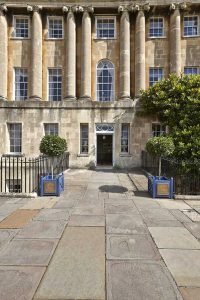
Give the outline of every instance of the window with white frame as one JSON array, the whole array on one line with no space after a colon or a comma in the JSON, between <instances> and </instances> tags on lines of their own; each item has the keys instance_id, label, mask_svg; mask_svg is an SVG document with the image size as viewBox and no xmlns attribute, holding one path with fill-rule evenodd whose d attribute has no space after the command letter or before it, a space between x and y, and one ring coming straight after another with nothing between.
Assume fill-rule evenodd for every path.
<instances>
[{"instance_id":1,"label":"window with white frame","mask_svg":"<svg viewBox=\"0 0 200 300\"><path fill-rule=\"evenodd\" d=\"M185 67L184 70L184 74L187 75L197 75L198 73L198 68L196 67Z\"/></svg>"},{"instance_id":2,"label":"window with white frame","mask_svg":"<svg viewBox=\"0 0 200 300\"><path fill-rule=\"evenodd\" d=\"M122 124L121 129L121 153L129 153L129 129L130 131L129 127L130 128L129 124Z\"/></svg>"},{"instance_id":3,"label":"window with white frame","mask_svg":"<svg viewBox=\"0 0 200 300\"><path fill-rule=\"evenodd\" d=\"M18 123L9 123L8 126L9 139L10 145L10 153L21 153L22 149L22 124Z\"/></svg>"},{"instance_id":4,"label":"window with white frame","mask_svg":"<svg viewBox=\"0 0 200 300\"><path fill-rule=\"evenodd\" d=\"M198 17L196 16L185 16L184 19L184 36L197 36L198 34Z\"/></svg>"},{"instance_id":5,"label":"window with white frame","mask_svg":"<svg viewBox=\"0 0 200 300\"><path fill-rule=\"evenodd\" d=\"M45 135L51 135L55 136L58 135L58 123L45 123L44 126Z\"/></svg>"},{"instance_id":6,"label":"window with white frame","mask_svg":"<svg viewBox=\"0 0 200 300\"><path fill-rule=\"evenodd\" d=\"M161 136L166 134L166 126L160 123L152 123L152 135L153 137L157 136Z\"/></svg>"},{"instance_id":7,"label":"window with white frame","mask_svg":"<svg viewBox=\"0 0 200 300\"><path fill-rule=\"evenodd\" d=\"M14 37L17 38L21 38L21 39L25 38L29 38L29 17L23 16L14 16Z\"/></svg>"},{"instance_id":8,"label":"window with white frame","mask_svg":"<svg viewBox=\"0 0 200 300\"><path fill-rule=\"evenodd\" d=\"M48 17L48 38L57 39L62 39L63 37L63 18L61 17Z\"/></svg>"},{"instance_id":9,"label":"window with white frame","mask_svg":"<svg viewBox=\"0 0 200 300\"><path fill-rule=\"evenodd\" d=\"M154 18L150 18L149 25L149 36L152 37L163 37L164 35L164 19L160 17L152 17Z\"/></svg>"},{"instance_id":10,"label":"window with white frame","mask_svg":"<svg viewBox=\"0 0 200 300\"><path fill-rule=\"evenodd\" d=\"M157 82L162 80L163 78L163 69L161 68L150 68L149 71L149 85L152 86Z\"/></svg>"},{"instance_id":11,"label":"window with white frame","mask_svg":"<svg viewBox=\"0 0 200 300\"><path fill-rule=\"evenodd\" d=\"M27 69L23 68L16 68L14 69L15 81L15 85L14 83L15 89L15 95L14 99L17 100L26 100L28 97L28 73Z\"/></svg>"},{"instance_id":12,"label":"window with white frame","mask_svg":"<svg viewBox=\"0 0 200 300\"><path fill-rule=\"evenodd\" d=\"M115 96L115 70L114 66L110 61L106 60L103 60L99 62L97 66L97 100L100 101L113 101Z\"/></svg>"},{"instance_id":13,"label":"window with white frame","mask_svg":"<svg viewBox=\"0 0 200 300\"><path fill-rule=\"evenodd\" d=\"M88 124L80 124L80 153L83 154L88 154L88 144L89 146L88 139Z\"/></svg>"},{"instance_id":14,"label":"window with white frame","mask_svg":"<svg viewBox=\"0 0 200 300\"><path fill-rule=\"evenodd\" d=\"M99 39L111 39L115 38L116 34L116 18L114 17L96 17L96 38Z\"/></svg>"},{"instance_id":15,"label":"window with white frame","mask_svg":"<svg viewBox=\"0 0 200 300\"><path fill-rule=\"evenodd\" d=\"M7 191L11 193L21 193L22 190L21 185L21 179L8 179L10 180L6 180Z\"/></svg>"},{"instance_id":16,"label":"window with white frame","mask_svg":"<svg viewBox=\"0 0 200 300\"><path fill-rule=\"evenodd\" d=\"M48 93L49 91L48 97L50 101L60 101L62 97L62 71L59 67L59 69L52 68L54 69L48 69Z\"/></svg>"}]
</instances>

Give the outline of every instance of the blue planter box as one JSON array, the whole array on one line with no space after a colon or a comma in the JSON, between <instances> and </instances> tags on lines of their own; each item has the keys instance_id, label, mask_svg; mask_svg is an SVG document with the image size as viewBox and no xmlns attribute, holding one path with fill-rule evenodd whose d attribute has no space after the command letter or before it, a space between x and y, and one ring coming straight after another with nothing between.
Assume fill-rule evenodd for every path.
<instances>
[{"instance_id":1,"label":"blue planter box","mask_svg":"<svg viewBox=\"0 0 200 300\"><path fill-rule=\"evenodd\" d=\"M63 174L55 175L54 174L53 179L51 174L49 174L45 176L41 176L40 181L40 196L60 196L60 194L63 190L64 192L64 174L62 173Z\"/></svg>"},{"instance_id":2,"label":"blue planter box","mask_svg":"<svg viewBox=\"0 0 200 300\"><path fill-rule=\"evenodd\" d=\"M168 179L170 178L155 176L148 176L148 190L150 194L153 198L168 198L172 199L173 198L174 190L173 178Z\"/></svg>"}]
</instances>

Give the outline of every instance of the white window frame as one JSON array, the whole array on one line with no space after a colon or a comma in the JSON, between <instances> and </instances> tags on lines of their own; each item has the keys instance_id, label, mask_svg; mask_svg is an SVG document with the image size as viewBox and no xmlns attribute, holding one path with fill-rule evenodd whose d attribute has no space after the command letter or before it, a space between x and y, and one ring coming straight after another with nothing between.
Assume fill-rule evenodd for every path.
<instances>
[{"instance_id":1,"label":"white window frame","mask_svg":"<svg viewBox=\"0 0 200 300\"><path fill-rule=\"evenodd\" d=\"M120 144L120 153L124 155L128 155L130 152L130 124L128 123L122 123L121 125L121 129ZM123 133L122 128L123 126L127 126L128 130L128 151L126 152L122 151L122 140L126 138L122 138L122 131Z\"/></svg>"},{"instance_id":2,"label":"white window frame","mask_svg":"<svg viewBox=\"0 0 200 300\"><path fill-rule=\"evenodd\" d=\"M57 130L58 128L57 133L58 137L59 135L59 123L55 122L44 122L43 124L44 136L46 136L45 126L50 125L57 125ZM55 134L51 134L54 136L55 136Z\"/></svg>"},{"instance_id":3,"label":"white window frame","mask_svg":"<svg viewBox=\"0 0 200 300\"><path fill-rule=\"evenodd\" d=\"M80 133L79 138L80 136L79 141L79 145L80 143L79 150L80 155L81 155L85 156L84 155L88 156L89 154L89 123L80 123L80 128L79 126ZM82 126L87 126L88 132L87 131L88 135L88 139L87 137L88 145L87 143L88 151L86 152L82 152Z\"/></svg>"},{"instance_id":4,"label":"white window frame","mask_svg":"<svg viewBox=\"0 0 200 300\"><path fill-rule=\"evenodd\" d=\"M20 67L14 67L13 70L13 100L16 101L24 101L28 100L29 96L29 77L28 68ZM27 98L25 99L16 100L16 92L15 94L16 89L15 87L16 83L15 79L16 75L16 69L23 69L27 70L27 76L28 80L27 85Z\"/></svg>"},{"instance_id":5,"label":"white window frame","mask_svg":"<svg viewBox=\"0 0 200 300\"><path fill-rule=\"evenodd\" d=\"M165 18L160 16L155 16L157 17L150 17L149 20L149 25L148 36L150 39L154 39L158 38L156 39L162 38L166 38L165 33ZM163 32L162 36L154 36L156 35L151 36L150 33L150 28L151 30L150 25L151 24L150 21L152 19L162 19L163 23Z\"/></svg>"},{"instance_id":6,"label":"white window frame","mask_svg":"<svg viewBox=\"0 0 200 300\"><path fill-rule=\"evenodd\" d=\"M109 16L105 15L97 16L96 14L95 19L95 39L102 40L112 40L117 38L117 33L116 20L116 16ZM114 37L98 37L97 34L97 20L99 20L100 19L113 19L114 21Z\"/></svg>"},{"instance_id":7,"label":"white window frame","mask_svg":"<svg viewBox=\"0 0 200 300\"><path fill-rule=\"evenodd\" d=\"M199 16L197 15L184 15L183 18L183 37L187 38L192 37L198 37L199 35ZM184 23L184 19L187 17L196 17L197 19L197 34L195 35L185 35L184 28L185 30Z\"/></svg>"},{"instance_id":8,"label":"white window frame","mask_svg":"<svg viewBox=\"0 0 200 300\"><path fill-rule=\"evenodd\" d=\"M48 101L57 102L62 101L63 89L63 72L62 67L48 67L47 70L47 99ZM56 100L54 101L49 99L49 70L53 70L54 69L56 70L59 69L61 70L62 81L61 82L61 100Z\"/></svg>"},{"instance_id":9,"label":"white window frame","mask_svg":"<svg viewBox=\"0 0 200 300\"><path fill-rule=\"evenodd\" d=\"M13 37L11 38L18 39L30 39L31 35L30 37L30 17L26 15L14 15L13 18ZM28 37L17 37L16 34L16 19L28 19Z\"/></svg>"},{"instance_id":10,"label":"white window frame","mask_svg":"<svg viewBox=\"0 0 200 300\"><path fill-rule=\"evenodd\" d=\"M150 67L149 70L149 87L154 85L156 83L161 81L164 77L164 68L162 67ZM160 68L162 71L162 79L157 81L154 81L154 82L151 86L150 81L151 83L150 78L150 71L154 69L155 71L155 69L159 70Z\"/></svg>"},{"instance_id":11,"label":"white window frame","mask_svg":"<svg viewBox=\"0 0 200 300\"><path fill-rule=\"evenodd\" d=\"M22 149L23 145L22 146L23 138L23 123L19 122L7 122L6 125L7 125L8 141L8 153L11 154L17 154L17 155L22 153ZM10 141L10 137L9 126L12 125L16 125L14 124L21 125L21 152L11 152L10 150L11 146Z\"/></svg>"},{"instance_id":12,"label":"white window frame","mask_svg":"<svg viewBox=\"0 0 200 300\"><path fill-rule=\"evenodd\" d=\"M199 67L195 66L185 66L184 69L184 75L198 75L199 73ZM197 69L197 74L191 74L193 73L189 74L185 74L185 69Z\"/></svg>"},{"instance_id":13,"label":"white window frame","mask_svg":"<svg viewBox=\"0 0 200 300\"><path fill-rule=\"evenodd\" d=\"M166 135L167 131L167 126L162 124L163 123L157 122L152 122L151 127L151 136L153 137L157 136L161 136ZM153 131L153 125L156 126L160 126L161 128L165 127L165 131L163 130L160 131L156 130L158 131ZM160 133L158 132L162 133L158 135L159 134L153 134L156 133Z\"/></svg>"},{"instance_id":14,"label":"white window frame","mask_svg":"<svg viewBox=\"0 0 200 300\"><path fill-rule=\"evenodd\" d=\"M62 16L48 16L47 19L47 31L48 29L47 39L52 40L60 40L64 39L64 21ZM62 37L50 37L49 34L50 30L49 32L49 20L61 20L62 22Z\"/></svg>"},{"instance_id":15,"label":"white window frame","mask_svg":"<svg viewBox=\"0 0 200 300\"><path fill-rule=\"evenodd\" d=\"M115 65L111 60L107 59L103 59L99 61L98 61L96 65L96 100L99 102L109 102L107 103L114 102L115 100L115 95L116 97L115 92L116 89L115 84L116 84L115 81ZM113 85L113 98L110 100L104 101L100 101L98 97L98 88L97 90L98 86L98 65L101 61L102 62L104 61L108 61L112 64L114 68L113 69L113 74L114 78Z\"/></svg>"}]
</instances>

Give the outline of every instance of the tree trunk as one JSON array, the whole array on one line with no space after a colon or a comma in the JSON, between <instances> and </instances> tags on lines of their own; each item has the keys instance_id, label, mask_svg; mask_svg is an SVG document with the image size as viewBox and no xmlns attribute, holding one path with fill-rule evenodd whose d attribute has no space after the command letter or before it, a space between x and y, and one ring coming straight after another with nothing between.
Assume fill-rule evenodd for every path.
<instances>
[{"instance_id":1,"label":"tree trunk","mask_svg":"<svg viewBox=\"0 0 200 300\"><path fill-rule=\"evenodd\" d=\"M159 157L159 178L161 175L161 161L162 159L163 158Z\"/></svg>"}]
</instances>

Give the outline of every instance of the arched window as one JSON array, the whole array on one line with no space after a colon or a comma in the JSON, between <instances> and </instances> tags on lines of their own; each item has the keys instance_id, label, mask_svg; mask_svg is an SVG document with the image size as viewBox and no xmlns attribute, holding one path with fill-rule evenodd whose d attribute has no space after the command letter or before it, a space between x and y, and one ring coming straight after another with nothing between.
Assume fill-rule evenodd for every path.
<instances>
[{"instance_id":1,"label":"arched window","mask_svg":"<svg viewBox=\"0 0 200 300\"><path fill-rule=\"evenodd\" d=\"M103 60L99 62L97 66L97 100L100 101L112 101L114 100L114 96L115 90L114 92L115 82L115 70L114 66L110 61L106 60Z\"/></svg>"}]
</instances>

